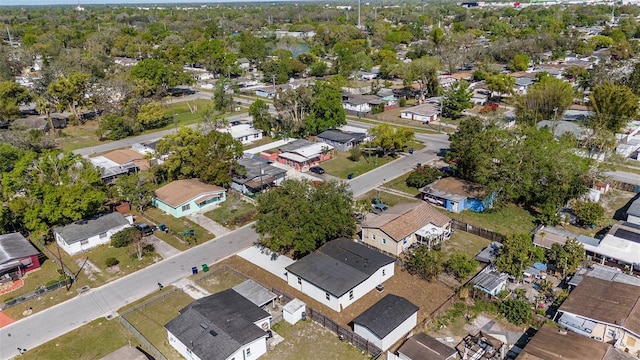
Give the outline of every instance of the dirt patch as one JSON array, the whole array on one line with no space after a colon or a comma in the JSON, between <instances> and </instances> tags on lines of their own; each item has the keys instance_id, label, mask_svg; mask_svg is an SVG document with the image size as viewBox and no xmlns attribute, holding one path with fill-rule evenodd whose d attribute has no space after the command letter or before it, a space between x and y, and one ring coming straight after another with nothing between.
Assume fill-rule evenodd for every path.
<instances>
[{"instance_id":1,"label":"dirt patch","mask_svg":"<svg viewBox=\"0 0 640 360\"><path fill-rule=\"evenodd\" d=\"M103 272L89 260L77 259L76 262L79 267L82 268L83 273L85 274L90 281L95 281L96 279L94 274L99 274Z\"/></svg>"},{"instance_id":2,"label":"dirt patch","mask_svg":"<svg viewBox=\"0 0 640 360\"><path fill-rule=\"evenodd\" d=\"M108 267L106 268L106 272L112 275L117 274L121 272L119 265L113 265L115 266Z\"/></svg>"},{"instance_id":3,"label":"dirt patch","mask_svg":"<svg viewBox=\"0 0 640 360\"><path fill-rule=\"evenodd\" d=\"M303 294L288 285L285 281L236 255L219 263L228 265L243 273L268 288L276 287L302 300L309 306L321 312L346 328L350 328L349 323L357 316L370 307L389 293L404 297L419 307L418 318L418 324L426 318L452 295L453 291L437 281L433 282L427 282L409 274L396 266L394 276L384 283L385 290L381 292L372 291L339 313Z\"/></svg>"}]
</instances>

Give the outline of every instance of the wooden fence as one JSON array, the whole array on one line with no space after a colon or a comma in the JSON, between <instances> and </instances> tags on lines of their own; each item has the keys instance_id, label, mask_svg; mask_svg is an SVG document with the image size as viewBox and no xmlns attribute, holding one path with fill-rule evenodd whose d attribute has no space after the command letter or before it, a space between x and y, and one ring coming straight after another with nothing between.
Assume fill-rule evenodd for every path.
<instances>
[{"instance_id":1,"label":"wooden fence","mask_svg":"<svg viewBox=\"0 0 640 360\"><path fill-rule=\"evenodd\" d=\"M625 191L629 192L640 193L640 185L633 184L615 180L611 182L611 187L615 188L616 189Z\"/></svg>"},{"instance_id":2,"label":"wooden fence","mask_svg":"<svg viewBox=\"0 0 640 360\"><path fill-rule=\"evenodd\" d=\"M487 229L478 227L474 225L457 220L453 219L451 223L453 229L464 231L481 237L489 240L498 242L502 243L506 237L500 234Z\"/></svg>"},{"instance_id":3,"label":"wooden fence","mask_svg":"<svg viewBox=\"0 0 640 360\"><path fill-rule=\"evenodd\" d=\"M367 340L335 322L330 318L324 315L320 312L306 305L306 317L321 325L338 336L340 340L349 342L349 343L373 357L379 356L382 352L382 350ZM272 292L277 295L282 303L287 303L293 299L293 296L275 287L272 288Z\"/></svg>"}]
</instances>

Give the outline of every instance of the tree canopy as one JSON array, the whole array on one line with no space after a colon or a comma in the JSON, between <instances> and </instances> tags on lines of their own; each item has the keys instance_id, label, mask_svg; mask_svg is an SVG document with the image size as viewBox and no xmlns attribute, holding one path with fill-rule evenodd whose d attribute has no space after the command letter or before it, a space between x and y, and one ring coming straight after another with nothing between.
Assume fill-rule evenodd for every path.
<instances>
[{"instance_id":1,"label":"tree canopy","mask_svg":"<svg viewBox=\"0 0 640 360\"><path fill-rule=\"evenodd\" d=\"M594 115L590 121L592 128L602 128L615 133L620 133L629 121L637 118L639 107L639 99L627 85L618 85L606 82L594 87L589 97L589 106L593 109Z\"/></svg>"},{"instance_id":2,"label":"tree canopy","mask_svg":"<svg viewBox=\"0 0 640 360\"><path fill-rule=\"evenodd\" d=\"M468 82L461 80L452 84L450 88L445 91L441 104L442 110L442 116L457 119L462 115L462 111L472 107L473 103L471 101L473 94L473 89L470 88Z\"/></svg>"},{"instance_id":3,"label":"tree canopy","mask_svg":"<svg viewBox=\"0 0 640 360\"><path fill-rule=\"evenodd\" d=\"M283 181L282 186L261 194L258 199L256 222L254 228L259 235L263 244L272 250L286 253L293 252L297 258L313 251L327 242L343 236L350 237L355 233L355 219L353 215L353 196L346 183L333 181L325 182L316 185L307 180L290 180Z\"/></svg>"},{"instance_id":4,"label":"tree canopy","mask_svg":"<svg viewBox=\"0 0 640 360\"><path fill-rule=\"evenodd\" d=\"M538 82L529 87L526 94L517 98L516 105L516 115L519 122L525 124L534 125L541 120L561 120L565 111L569 108L573 102L576 93L570 83L550 76L545 76Z\"/></svg>"},{"instance_id":5,"label":"tree canopy","mask_svg":"<svg viewBox=\"0 0 640 360\"><path fill-rule=\"evenodd\" d=\"M378 148L387 156L391 150L395 150L402 151L410 141L414 139L414 133L411 129L402 127L396 128L386 123L374 126L369 129L369 134L374 138L371 141L371 145Z\"/></svg>"}]
</instances>

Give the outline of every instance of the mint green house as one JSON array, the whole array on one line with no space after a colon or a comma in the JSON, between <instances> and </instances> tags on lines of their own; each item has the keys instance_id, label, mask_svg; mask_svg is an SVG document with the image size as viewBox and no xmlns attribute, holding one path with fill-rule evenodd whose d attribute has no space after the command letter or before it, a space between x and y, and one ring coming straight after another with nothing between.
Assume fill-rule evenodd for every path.
<instances>
[{"instance_id":1,"label":"mint green house","mask_svg":"<svg viewBox=\"0 0 640 360\"><path fill-rule=\"evenodd\" d=\"M226 190L221 187L204 183L198 179L187 179L185 180L176 180L156 190L152 199L152 205L161 210L177 218L183 217L198 212L208 211L226 200Z\"/></svg>"}]
</instances>

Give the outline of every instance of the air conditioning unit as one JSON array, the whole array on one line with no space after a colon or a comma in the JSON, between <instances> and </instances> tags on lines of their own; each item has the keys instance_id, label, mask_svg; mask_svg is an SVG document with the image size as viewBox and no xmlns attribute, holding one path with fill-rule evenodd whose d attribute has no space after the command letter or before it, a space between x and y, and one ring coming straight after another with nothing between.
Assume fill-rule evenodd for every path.
<instances>
[{"instance_id":1,"label":"air conditioning unit","mask_svg":"<svg viewBox=\"0 0 640 360\"><path fill-rule=\"evenodd\" d=\"M592 338L598 341L602 341L604 340L600 337L594 337Z\"/></svg>"}]
</instances>

